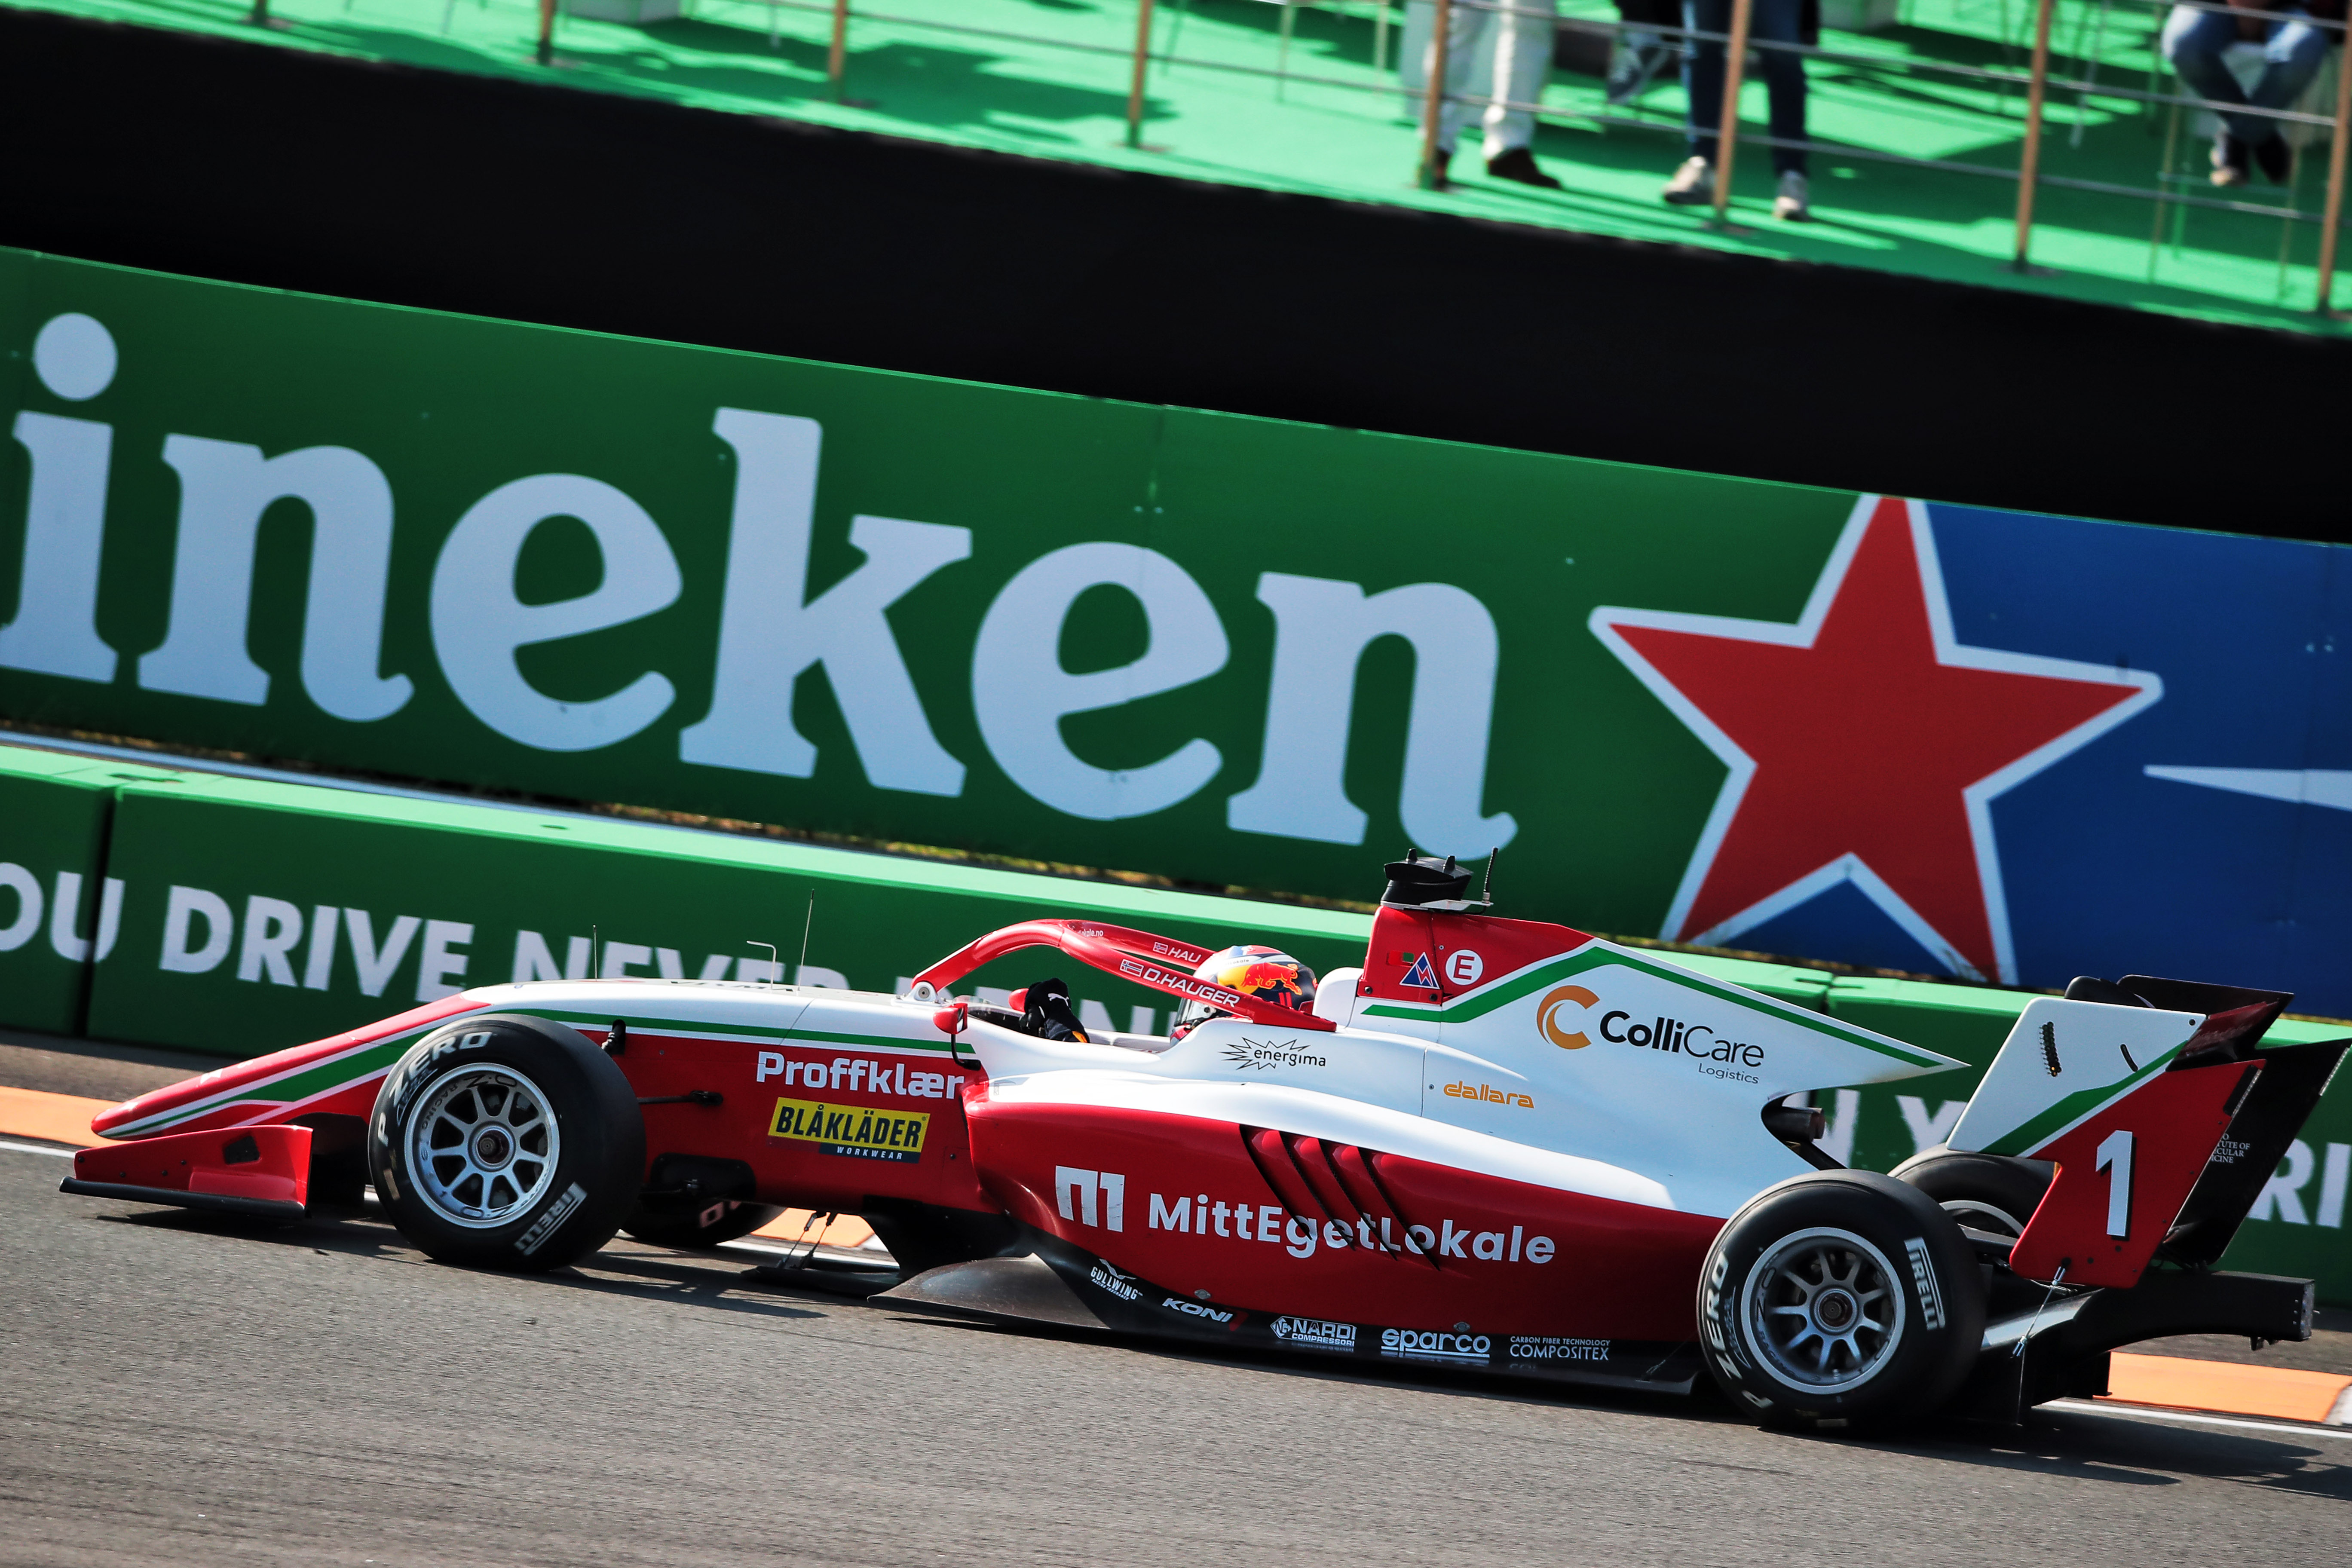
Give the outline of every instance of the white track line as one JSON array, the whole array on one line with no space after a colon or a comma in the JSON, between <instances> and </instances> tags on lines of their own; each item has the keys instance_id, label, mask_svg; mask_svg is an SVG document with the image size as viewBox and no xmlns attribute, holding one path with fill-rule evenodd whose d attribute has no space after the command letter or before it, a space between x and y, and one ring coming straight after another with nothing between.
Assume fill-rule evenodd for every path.
<instances>
[{"instance_id":1,"label":"white track line","mask_svg":"<svg viewBox=\"0 0 2352 1568\"><path fill-rule=\"evenodd\" d=\"M2324 1426L2228 1417L2147 1406L2126 1406L2077 1400L2051 1401L2042 1408L2158 1422L2176 1422L2261 1431L2302 1436L2352 1440L2352 1431Z\"/></svg>"},{"instance_id":2,"label":"white track line","mask_svg":"<svg viewBox=\"0 0 2352 1568\"><path fill-rule=\"evenodd\" d=\"M69 1158L77 1152L73 1149L34 1144L0 1139L0 1151L4 1151L41 1154Z\"/></svg>"}]
</instances>

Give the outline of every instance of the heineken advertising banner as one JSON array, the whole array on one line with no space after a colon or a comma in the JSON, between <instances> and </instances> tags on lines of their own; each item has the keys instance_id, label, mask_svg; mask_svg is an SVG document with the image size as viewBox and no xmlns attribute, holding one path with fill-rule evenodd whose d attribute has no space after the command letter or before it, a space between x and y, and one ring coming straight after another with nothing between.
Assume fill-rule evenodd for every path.
<instances>
[{"instance_id":1,"label":"heineken advertising banner","mask_svg":"<svg viewBox=\"0 0 2352 1568\"><path fill-rule=\"evenodd\" d=\"M2352 617L2339 548L2037 517L925 379L274 293L9 253L0 256L0 387L15 411L0 482L0 714L394 775L1157 873L1203 884L1370 899L1381 862L1411 845L1473 858L1502 847L1497 886L1515 911L1591 928L2039 985L2137 970L2296 990L2304 1008L2352 1013L2352 705L2342 665Z\"/></svg>"}]
</instances>

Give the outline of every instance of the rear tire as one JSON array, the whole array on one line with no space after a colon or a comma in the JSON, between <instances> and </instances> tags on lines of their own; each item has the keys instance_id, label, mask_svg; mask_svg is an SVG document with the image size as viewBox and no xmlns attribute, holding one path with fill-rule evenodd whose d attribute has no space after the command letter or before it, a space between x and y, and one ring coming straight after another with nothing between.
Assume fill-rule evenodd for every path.
<instances>
[{"instance_id":1,"label":"rear tire","mask_svg":"<svg viewBox=\"0 0 2352 1568\"><path fill-rule=\"evenodd\" d=\"M609 1241L644 1184L644 1126L633 1090L617 1065L577 1031L542 1019L513 1015L477 1015L454 1021L421 1039L388 1074L368 1125L368 1167L380 1196L401 1232L437 1261L531 1271L563 1267Z\"/></svg>"},{"instance_id":2,"label":"rear tire","mask_svg":"<svg viewBox=\"0 0 2352 1568\"><path fill-rule=\"evenodd\" d=\"M1976 1259L1956 1224L1924 1192L1874 1172L1837 1171L1791 1178L1755 1196L1727 1221L1710 1249L1698 1287L1698 1317L1705 1362L1735 1406L1763 1424L1832 1429L1927 1416L1949 1398L1974 1365L1983 1333L1984 1292Z\"/></svg>"},{"instance_id":3,"label":"rear tire","mask_svg":"<svg viewBox=\"0 0 2352 1568\"><path fill-rule=\"evenodd\" d=\"M2051 1186L2055 1169L2047 1163L1937 1147L1922 1152L1896 1166L1890 1174L1927 1194L1962 1226L2014 1240L2021 1232Z\"/></svg>"}]
</instances>

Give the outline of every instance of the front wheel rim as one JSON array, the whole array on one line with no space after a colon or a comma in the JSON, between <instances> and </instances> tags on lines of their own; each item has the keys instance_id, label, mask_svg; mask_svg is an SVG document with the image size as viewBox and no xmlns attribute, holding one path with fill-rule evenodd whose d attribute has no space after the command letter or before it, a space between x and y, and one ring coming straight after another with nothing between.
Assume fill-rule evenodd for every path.
<instances>
[{"instance_id":1,"label":"front wheel rim","mask_svg":"<svg viewBox=\"0 0 2352 1568\"><path fill-rule=\"evenodd\" d=\"M1763 1366L1777 1381L1810 1395L1832 1395L1862 1386L1885 1369L1901 1342L1906 1310L1898 1277L1884 1254L1863 1237L1841 1229L1817 1226L1785 1237L1768 1248L1748 1274L1740 1299L1743 1324Z\"/></svg>"},{"instance_id":2,"label":"front wheel rim","mask_svg":"<svg viewBox=\"0 0 2352 1568\"><path fill-rule=\"evenodd\" d=\"M492 1229L523 1216L551 1187L561 1148L561 1134L550 1099L530 1078L508 1067L486 1064L457 1069L435 1087L409 1128L409 1162L418 1196L440 1217L465 1229Z\"/></svg>"}]
</instances>

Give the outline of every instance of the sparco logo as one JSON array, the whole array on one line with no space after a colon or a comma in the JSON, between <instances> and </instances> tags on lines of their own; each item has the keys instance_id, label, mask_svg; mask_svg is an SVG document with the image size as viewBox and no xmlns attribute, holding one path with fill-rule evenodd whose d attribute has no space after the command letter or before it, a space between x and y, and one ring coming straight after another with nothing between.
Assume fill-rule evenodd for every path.
<instances>
[{"instance_id":1,"label":"sparco logo","mask_svg":"<svg viewBox=\"0 0 2352 1568\"><path fill-rule=\"evenodd\" d=\"M1131 1302L1139 1299L1141 1293L1139 1288L1132 1282L1132 1277L1125 1275L1105 1262L1097 1261L1090 1271L1089 1277L1090 1282L1118 1298Z\"/></svg>"},{"instance_id":2,"label":"sparco logo","mask_svg":"<svg viewBox=\"0 0 2352 1568\"><path fill-rule=\"evenodd\" d=\"M1264 1071L1284 1067L1303 1067L1324 1068L1328 1064L1324 1056L1297 1051L1295 1039L1279 1042L1260 1042L1244 1037L1224 1047L1223 1054L1227 1060L1244 1071Z\"/></svg>"},{"instance_id":3,"label":"sparco logo","mask_svg":"<svg viewBox=\"0 0 2352 1568\"><path fill-rule=\"evenodd\" d=\"M1389 1329L1381 1331L1381 1350L1382 1356L1452 1363L1482 1363L1489 1360L1492 1343L1488 1336L1453 1332Z\"/></svg>"},{"instance_id":4,"label":"sparco logo","mask_svg":"<svg viewBox=\"0 0 2352 1568\"><path fill-rule=\"evenodd\" d=\"M1270 1329L1275 1335L1291 1344L1317 1346L1352 1352L1357 1342L1357 1326L1351 1323L1286 1317L1276 1319Z\"/></svg>"},{"instance_id":5,"label":"sparco logo","mask_svg":"<svg viewBox=\"0 0 2352 1568\"><path fill-rule=\"evenodd\" d=\"M1162 1305L1164 1309L1223 1324L1233 1324L1237 1315L1234 1310L1221 1310L1203 1304L1173 1297L1164 1299Z\"/></svg>"}]
</instances>

